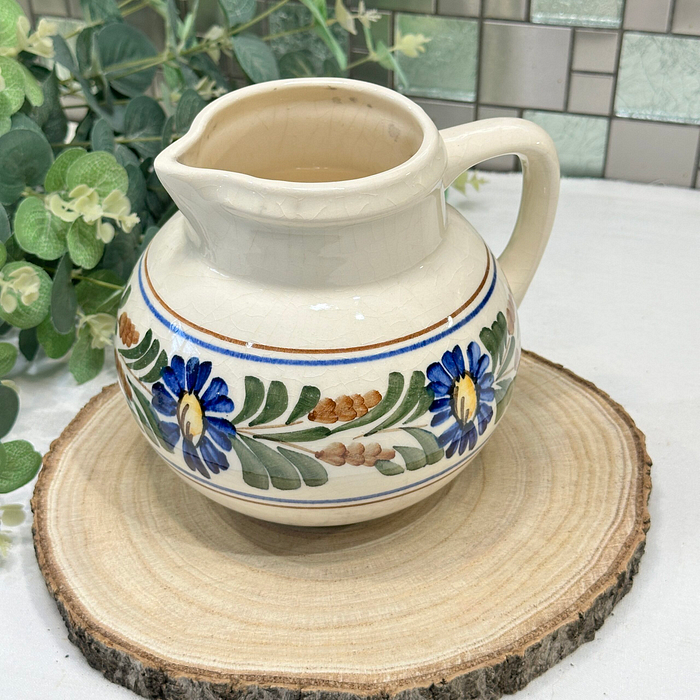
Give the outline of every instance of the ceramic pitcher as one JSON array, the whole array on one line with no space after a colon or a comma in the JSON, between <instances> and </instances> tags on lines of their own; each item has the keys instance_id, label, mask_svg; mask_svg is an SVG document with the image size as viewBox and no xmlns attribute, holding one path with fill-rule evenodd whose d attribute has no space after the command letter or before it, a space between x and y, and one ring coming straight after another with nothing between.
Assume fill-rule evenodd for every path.
<instances>
[{"instance_id":1,"label":"ceramic pitcher","mask_svg":"<svg viewBox=\"0 0 700 700\"><path fill-rule=\"evenodd\" d=\"M537 125L518 119L485 120L440 131L417 104L390 89L346 79L314 78L270 82L238 90L211 103L197 117L188 133L161 153L154 164L158 175L180 210L157 234L135 268L120 309L116 357L121 386L137 424L173 472L203 494L234 510L269 521L316 526L351 523L378 517L414 504L449 483L472 461L495 431L513 395L521 352L516 309L536 270L552 226L558 194L558 162L552 141ZM516 226L505 251L497 258L470 224L445 201L445 190L460 173L484 160L504 154L518 154L523 166L523 194Z\"/></svg>"}]
</instances>

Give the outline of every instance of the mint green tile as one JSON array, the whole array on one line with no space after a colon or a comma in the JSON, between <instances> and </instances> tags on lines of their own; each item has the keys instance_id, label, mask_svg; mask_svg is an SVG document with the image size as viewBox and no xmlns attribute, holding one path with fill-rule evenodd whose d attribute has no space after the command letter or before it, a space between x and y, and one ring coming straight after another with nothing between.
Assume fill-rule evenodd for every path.
<instances>
[{"instance_id":1,"label":"mint green tile","mask_svg":"<svg viewBox=\"0 0 700 700\"><path fill-rule=\"evenodd\" d=\"M562 175L582 177L601 177L603 173L609 123L607 118L571 115L525 110L522 117L538 124L547 131L554 141L560 161Z\"/></svg>"},{"instance_id":2,"label":"mint green tile","mask_svg":"<svg viewBox=\"0 0 700 700\"><path fill-rule=\"evenodd\" d=\"M621 27L623 0L531 0L531 21L536 23L549 24L560 24L574 26L609 27Z\"/></svg>"},{"instance_id":3,"label":"mint green tile","mask_svg":"<svg viewBox=\"0 0 700 700\"><path fill-rule=\"evenodd\" d=\"M434 11L433 4L433 0L367 0L366 5L372 8L399 11L430 13Z\"/></svg>"},{"instance_id":4,"label":"mint green tile","mask_svg":"<svg viewBox=\"0 0 700 700\"><path fill-rule=\"evenodd\" d=\"M615 106L615 112L618 116L696 124L700 123L700 39L628 32L624 34L618 77Z\"/></svg>"},{"instance_id":5,"label":"mint green tile","mask_svg":"<svg viewBox=\"0 0 700 700\"><path fill-rule=\"evenodd\" d=\"M426 51L415 58L398 55L398 61L408 80L408 87L396 84L400 91L413 96L441 98L465 101L475 101L476 87L478 44L478 20L473 20L420 15L397 14L395 37L399 31L402 35L413 34L422 34L432 40L425 47Z\"/></svg>"},{"instance_id":6,"label":"mint green tile","mask_svg":"<svg viewBox=\"0 0 700 700\"><path fill-rule=\"evenodd\" d=\"M370 33L375 46L380 40L389 47L391 44L392 14L388 13L381 13L380 19L370 24ZM362 25L356 21L357 35L350 35L350 45L353 50L367 51L367 47L364 33Z\"/></svg>"}]
</instances>

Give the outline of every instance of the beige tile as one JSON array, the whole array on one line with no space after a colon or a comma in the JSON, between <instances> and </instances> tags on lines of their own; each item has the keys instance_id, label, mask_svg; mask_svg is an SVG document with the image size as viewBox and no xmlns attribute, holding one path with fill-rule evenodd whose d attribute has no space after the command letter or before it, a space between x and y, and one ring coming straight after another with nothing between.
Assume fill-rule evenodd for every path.
<instances>
[{"instance_id":1,"label":"beige tile","mask_svg":"<svg viewBox=\"0 0 700 700\"><path fill-rule=\"evenodd\" d=\"M528 5L527 0L484 0L483 11L484 18L523 20L527 19Z\"/></svg>"},{"instance_id":2,"label":"beige tile","mask_svg":"<svg viewBox=\"0 0 700 700\"><path fill-rule=\"evenodd\" d=\"M613 73L616 68L616 64L619 47L619 32L594 30L576 30L575 34L572 69L576 71L583 71Z\"/></svg>"},{"instance_id":3,"label":"beige tile","mask_svg":"<svg viewBox=\"0 0 700 700\"><path fill-rule=\"evenodd\" d=\"M480 0L437 0L437 4L438 14L443 15L448 15L470 17L478 17L480 9Z\"/></svg>"},{"instance_id":4,"label":"beige tile","mask_svg":"<svg viewBox=\"0 0 700 700\"><path fill-rule=\"evenodd\" d=\"M443 129L470 122L474 120L475 109L473 105L447 101L423 99L417 99L413 100L423 108L439 129Z\"/></svg>"},{"instance_id":5,"label":"beige tile","mask_svg":"<svg viewBox=\"0 0 700 700\"><path fill-rule=\"evenodd\" d=\"M611 113L614 85L613 76L599 75L594 75L583 73L572 73L570 78L569 97L567 111L575 113L601 115L607 115Z\"/></svg>"},{"instance_id":6,"label":"beige tile","mask_svg":"<svg viewBox=\"0 0 700 700\"><path fill-rule=\"evenodd\" d=\"M487 106L480 105L478 108L477 119L483 119L505 117L516 118L520 116L519 110L511 108Z\"/></svg>"},{"instance_id":7,"label":"beige tile","mask_svg":"<svg viewBox=\"0 0 700 700\"><path fill-rule=\"evenodd\" d=\"M670 14L672 4L671 0L626 0L623 27L625 29L642 31L663 32L667 30Z\"/></svg>"},{"instance_id":8,"label":"beige tile","mask_svg":"<svg viewBox=\"0 0 700 700\"><path fill-rule=\"evenodd\" d=\"M559 110L564 109L568 59L573 30L561 27L547 27L505 22L485 21L483 24L479 100L487 104L517 107L528 107Z\"/></svg>"},{"instance_id":9,"label":"beige tile","mask_svg":"<svg viewBox=\"0 0 700 700\"><path fill-rule=\"evenodd\" d=\"M692 185L700 127L619 119L612 119L605 176L609 178L688 187Z\"/></svg>"},{"instance_id":10,"label":"beige tile","mask_svg":"<svg viewBox=\"0 0 700 700\"><path fill-rule=\"evenodd\" d=\"M68 9L66 0L31 0L31 4L34 17L38 19L40 17L45 15L52 16L68 16Z\"/></svg>"},{"instance_id":11,"label":"beige tile","mask_svg":"<svg viewBox=\"0 0 700 700\"><path fill-rule=\"evenodd\" d=\"M700 0L676 0L673 17L672 28L672 32L696 35L700 35Z\"/></svg>"}]
</instances>

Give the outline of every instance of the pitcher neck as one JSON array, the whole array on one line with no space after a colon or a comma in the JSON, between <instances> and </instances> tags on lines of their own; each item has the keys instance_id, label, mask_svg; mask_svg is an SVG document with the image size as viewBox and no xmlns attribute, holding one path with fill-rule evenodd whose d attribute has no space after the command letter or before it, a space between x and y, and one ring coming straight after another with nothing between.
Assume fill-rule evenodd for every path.
<instances>
[{"instance_id":1,"label":"pitcher neck","mask_svg":"<svg viewBox=\"0 0 700 700\"><path fill-rule=\"evenodd\" d=\"M316 287L339 287L369 284L401 273L419 264L438 247L443 236L446 215L444 195L440 188L411 205L394 212L369 220L301 227L298 223L254 219L229 210L212 209L204 216L184 210L191 241L208 265L225 275L270 285Z\"/></svg>"}]
</instances>

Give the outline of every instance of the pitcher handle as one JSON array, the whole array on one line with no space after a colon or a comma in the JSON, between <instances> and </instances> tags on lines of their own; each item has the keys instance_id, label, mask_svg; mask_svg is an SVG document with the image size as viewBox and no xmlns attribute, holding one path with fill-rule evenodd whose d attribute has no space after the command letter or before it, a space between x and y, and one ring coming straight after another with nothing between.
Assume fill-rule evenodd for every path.
<instances>
[{"instance_id":1,"label":"pitcher handle","mask_svg":"<svg viewBox=\"0 0 700 700\"><path fill-rule=\"evenodd\" d=\"M513 153L521 160L523 175L523 186L518 218L508 244L499 258L517 305L521 302L539 264L552 228L556 210L559 190L559 164L554 144L548 134L539 126L526 120L510 118L497 118L483 120L439 131L446 145L448 158L443 181L446 188L464 171L490 158Z\"/></svg>"}]
</instances>

